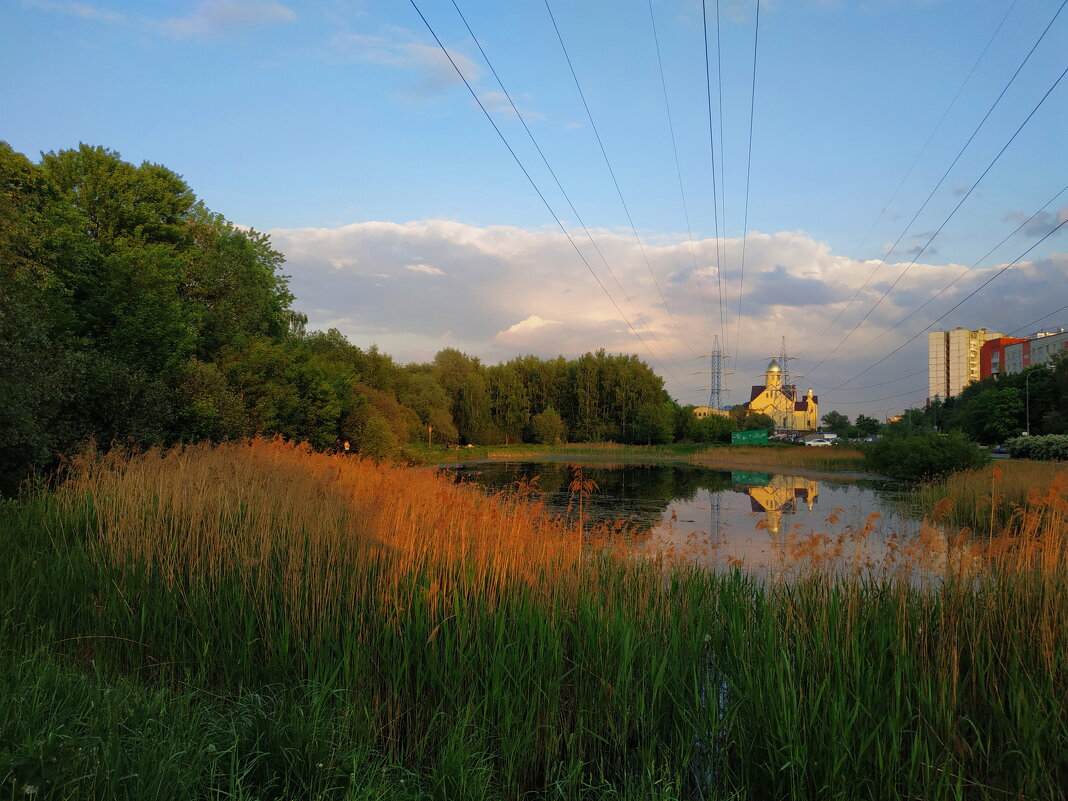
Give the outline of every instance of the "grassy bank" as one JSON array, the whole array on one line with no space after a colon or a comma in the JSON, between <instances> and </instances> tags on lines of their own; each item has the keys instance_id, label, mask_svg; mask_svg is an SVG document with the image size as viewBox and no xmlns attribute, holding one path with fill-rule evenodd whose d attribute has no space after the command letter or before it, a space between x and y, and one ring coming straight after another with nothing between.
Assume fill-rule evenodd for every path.
<instances>
[{"instance_id":1,"label":"grassy bank","mask_svg":"<svg viewBox=\"0 0 1068 801\"><path fill-rule=\"evenodd\" d=\"M1034 524L1010 543L952 541L944 583L813 574L798 582L760 584L738 572L719 574L626 556L609 536L581 539L521 494L493 499L431 473L318 454L280 443L253 443L83 463L60 492L5 506L0 521L0 779L12 798L28 797L27 787L69 799L495 798L932 799L1056 798L1068 781L1068 568L1063 487L1029 510Z\"/></svg>"},{"instance_id":2,"label":"grassy bank","mask_svg":"<svg viewBox=\"0 0 1068 801\"><path fill-rule=\"evenodd\" d=\"M512 444L482 445L469 448L455 446L448 448L443 446L407 445L405 455L413 462L419 464L434 464L448 462L493 459L572 461L594 462L603 461L615 463L638 462L687 461L693 455L711 448L708 444L680 443L661 445L633 445L613 443L564 443L557 445L542 445L530 443L516 443Z\"/></svg>"},{"instance_id":3,"label":"grassy bank","mask_svg":"<svg viewBox=\"0 0 1068 801\"><path fill-rule=\"evenodd\" d=\"M864 469L864 456L860 451L843 446L827 448L807 448L789 444L774 444L763 446L736 446L681 443L648 446L611 443L568 443L554 446L520 443L511 445L477 446L472 448L408 446L407 456L415 463L428 464L458 461L496 459L573 461L614 463L682 461L718 469L754 469L777 470L803 469L826 471L854 471Z\"/></svg>"},{"instance_id":4,"label":"grassy bank","mask_svg":"<svg viewBox=\"0 0 1068 801\"><path fill-rule=\"evenodd\" d=\"M694 454L691 458L692 463L707 467L721 469L746 469L785 470L796 469L827 471L856 471L864 469L864 453L846 446L818 447L803 447L791 445L778 446L723 446L707 449Z\"/></svg>"}]
</instances>

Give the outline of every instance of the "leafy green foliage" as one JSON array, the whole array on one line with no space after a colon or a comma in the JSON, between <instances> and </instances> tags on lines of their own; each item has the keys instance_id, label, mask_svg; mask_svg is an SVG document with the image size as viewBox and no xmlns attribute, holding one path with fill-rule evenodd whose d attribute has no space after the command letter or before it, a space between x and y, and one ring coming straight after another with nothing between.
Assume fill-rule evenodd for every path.
<instances>
[{"instance_id":1,"label":"leafy green foliage","mask_svg":"<svg viewBox=\"0 0 1068 801\"><path fill-rule=\"evenodd\" d=\"M878 419L862 414L859 414L855 422L855 426L859 436L865 437L875 435L880 431L882 425Z\"/></svg>"},{"instance_id":2,"label":"leafy green foliage","mask_svg":"<svg viewBox=\"0 0 1068 801\"><path fill-rule=\"evenodd\" d=\"M841 437L847 437L851 424L848 416L834 410L832 410L822 416L822 422L825 429Z\"/></svg>"},{"instance_id":3,"label":"leafy green foliage","mask_svg":"<svg viewBox=\"0 0 1068 801\"><path fill-rule=\"evenodd\" d=\"M736 421L729 416L713 414L695 422L696 441L707 443L731 443L731 432L738 430Z\"/></svg>"},{"instance_id":4,"label":"leafy green foliage","mask_svg":"<svg viewBox=\"0 0 1068 801\"><path fill-rule=\"evenodd\" d=\"M646 403L639 408L634 422L634 438L640 444L667 444L673 440L674 430L674 412L672 404L666 402L659 404Z\"/></svg>"},{"instance_id":5,"label":"leafy green foliage","mask_svg":"<svg viewBox=\"0 0 1068 801\"><path fill-rule=\"evenodd\" d=\"M1031 459L1045 461L1068 461L1068 435L1040 435L1020 437L1008 440L1004 445L1012 458Z\"/></svg>"},{"instance_id":6,"label":"leafy green foliage","mask_svg":"<svg viewBox=\"0 0 1068 801\"><path fill-rule=\"evenodd\" d=\"M904 434L892 434L881 439L870 447L866 458L874 471L896 478L917 481L944 477L953 472L982 466L988 459L986 452L962 433L940 434L926 431Z\"/></svg>"},{"instance_id":7,"label":"leafy green foliage","mask_svg":"<svg viewBox=\"0 0 1068 801\"><path fill-rule=\"evenodd\" d=\"M530 421L530 434L533 441L539 444L555 445L565 441L567 437L566 426L562 418L556 410L550 407L532 417Z\"/></svg>"}]
</instances>

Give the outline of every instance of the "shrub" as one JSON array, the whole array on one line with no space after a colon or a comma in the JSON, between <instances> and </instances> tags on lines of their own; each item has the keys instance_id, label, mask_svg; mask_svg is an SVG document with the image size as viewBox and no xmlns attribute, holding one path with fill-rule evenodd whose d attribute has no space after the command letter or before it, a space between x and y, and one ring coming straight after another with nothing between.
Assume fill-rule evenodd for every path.
<instances>
[{"instance_id":1,"label":"shrub","mask_svg":"<svg viewBox=\"0 0 1068 801\"><path fill-rule=\"evenodd\" d=\"M1004 445L1012 458L1020 458L1047 461L1068 461L1068 435L1059 434L1039 436L1023 436L1008 440Z\"/></svg>"},{"instance_id":2,"label":"shrub","mask_svg":"<svg viewBox=\"0 0 1068 801\"><path fill-rule=\"evenodd\" d=\"M531 436L537 444L557 445L566 439L566 427L560 415L551 407L532 417L529 425Z\"/></svg>"},{"instance_id":3,"label":"shrub","mask_svg":"<svg viewBox=\"0 0 1068 801\"><path fill-rule=\"evenodd\" d=\"M895 478L917 481L941 478L960 470L981 467L989 458L985 451L961 432L942 434L931 432L920 432L901 436L888 436L875 443L867 453L867 461L873 470Z\"/></svg>"}]
</instances>

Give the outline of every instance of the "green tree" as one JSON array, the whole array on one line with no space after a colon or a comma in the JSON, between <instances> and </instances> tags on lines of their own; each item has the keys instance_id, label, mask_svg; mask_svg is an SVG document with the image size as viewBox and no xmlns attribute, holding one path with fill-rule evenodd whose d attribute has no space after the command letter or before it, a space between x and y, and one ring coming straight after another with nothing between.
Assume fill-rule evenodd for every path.
<instances>
[{"instance_id":1,"label":"green tree","mask_svg":"<svg viewBox=\"0 0 1068 801\"><path fill-rule=\"evenodd\" d=\"M518 372L509 365L505 364L487 368L487 375L492 419L497 430L506 443L521 439L522 432L530 417L530 403Z\"/></svg>"},{"instance_id":2,"label":"green tree","mask_svg":"<svg viewBox=\"0 0 1068 801\"><path fill-rule=\"evenodd\" d=\"M841 437L846 437L851 424L848 416L833 410L822 416L822 422L825 428L830 431Z\"/></svg>"},{"instance_id":3,"label":"green tree","mask_svg":"<svg viewBox=\"0 0 1068 801\"><path fill-rule=\"evenodd\" d=\"M986 387L970 398L960 417L965 432L978 441L987 444L996 444L1023 431L1024 401L1019 390L1013 387L998 388Z\"/></svg>"},{"instance_id":4,"label":"green tree","mask_svg":"<svg viewBox=\"0 0 1068 801\"><path fill-rule=\"evenodd\" d=\"M559 444L566 440L567 433L563 418L550 406L543 411L533 416L530 421L530 434L533 441L540 444L555 445Z\"/></svg>"},{"instance_id":5,"label":"green tree","mask_svg":"<svg viewBox=\"0 0 1068 801\"><path fill-rule=\"evenodd\" d=\"M664 444L672 442L674 430L674 409L670 403L663 403L657 404L647 403L638 408L633 429L635 442L641 444Z\"/></svg>"},{"instance_id":6,"label":"green tree","mask_svg":"<svg viewBox=\"0 0 1068 801\"><path fill-rule=\"evenodd\" d=\"M772 432L775 428L775 424L773 419L768 415L749 411L745 415L744 420L739 429L742 430L756 430L767 429Z\"/></svg>"},{"instance_id":7,"label":"green tree","mask_svg":"<svg viewBox=\"0 0 1068 801\"><path fill-rule=\"evenodd\" d=\"M698 442L713 443L729 443L731 439L731 432L738 430L738 425L735 419L729 416L713 414L696 421L696 437Z\"/></svg>"},{"instance_id":8,"label":"green tree","mask_svg":"<svg viewBox=\"0 0 1068 801\"><path fill-rule=\"evenodd\" d=\"M855 424L860 436L866 437L874 435L878 433L882 424L875 418L870 417L863 414L858 414Z\"/></svg>"}]
</instances>

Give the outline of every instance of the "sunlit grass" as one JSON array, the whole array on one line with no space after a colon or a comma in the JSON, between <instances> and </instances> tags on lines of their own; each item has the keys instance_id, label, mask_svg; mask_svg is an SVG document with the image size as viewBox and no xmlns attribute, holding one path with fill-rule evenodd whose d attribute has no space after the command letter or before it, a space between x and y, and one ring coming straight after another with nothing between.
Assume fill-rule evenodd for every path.
<instances>
[{"instance_id":1,"label":"sunlit grass","mask_svg":"<svg viewBox=\"0 0 1068 801\"><path fill-rule=\"evenodd\" d=\"M982 468L954 473L944 480L922 485L914 494L914 500L925 513L936 515L941 522L959 529L966 528L974 533L984 535L998 534L1006 530L1011 534L1024 522L1022 518L1033 508L1044 508L1041 493L1053 484L1063 487L1068 480L1068 466L1052 462L1040 462L1028 460L1005 460L994 462Z\"/></svg>"},{"instance_id":2,"label":"sunlit grass","mask_svg":"<svg viewBox=\"0 0 1068 801\"><path fill-rule=\"evenodd\" d=\"M798 468L814 470L858 470L863 468L864 453L844 446L820 447L785 446L777 447L740 445L710 448L692 456L691 462L706 467L724 469L776 468L781 469Z\"/></svg>"},{"instance_id":3,"label":"sunlit grass","mask_svg":"<svg viewBox=\"0 0 1068 801\"><path fill-rule=\"evenodd\" d=\"M1055 798L1068 783L1068 561L1065 484L1056 480L1029 496L1010 527L980 539L930 525L926 541L901 544L927 553L928 582L905 570L831 572L813 555L834 543L785 541L789 556L810 567L783 581L697 568L683 553L643 560L622 547L623 531L587 535L547 517L528 491L493 497L426 471L316 453L284 442L255 442L122 457L86 457L59 492L7 506L0 521L0 692L15 703L0 705L0 792L17 796L52 769L62 798L769 798Z\"/></svg>"}]
</instances>

